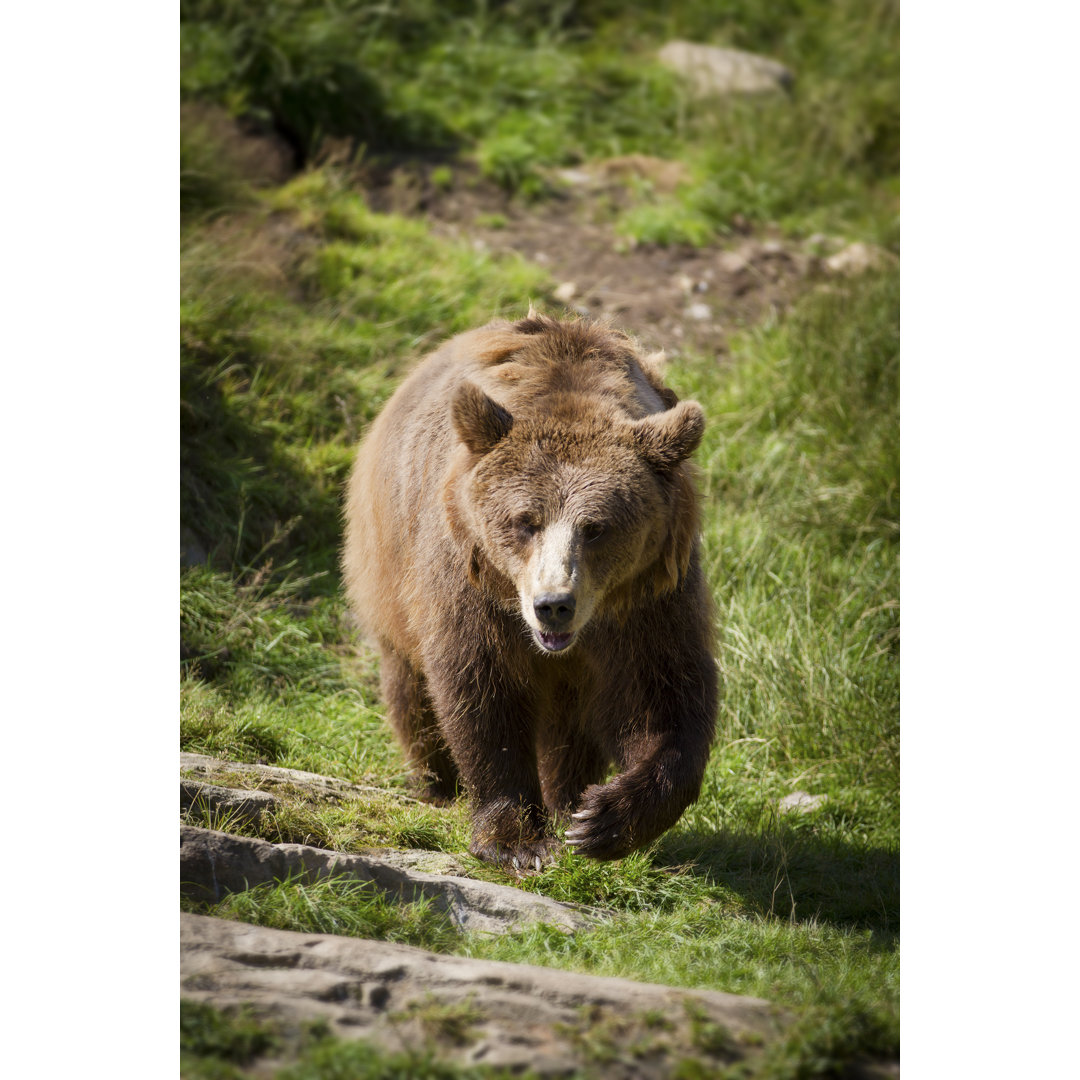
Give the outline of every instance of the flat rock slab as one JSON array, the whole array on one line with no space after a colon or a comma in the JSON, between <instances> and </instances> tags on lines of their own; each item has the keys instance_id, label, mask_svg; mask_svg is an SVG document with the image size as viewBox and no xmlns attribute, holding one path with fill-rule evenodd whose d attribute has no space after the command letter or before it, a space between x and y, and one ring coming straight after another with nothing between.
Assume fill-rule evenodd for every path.
<instances>
[{"instance_id":1,"label":"flat rock slab","mask_svg":"<svg viewBox=\"0 0 1080 1080\"><path fill-rule=\"evenodd\" d=\"M794 80L792 72L782 64L772 59L744 51L677 40L666 43L659 51L658 56L660 63L688 78L697 97L703 98L718 95L767 93L790 89Z\"/></svg>"},{"instance_id":2,"label":"flat rock slab","mask_svg":"<svg viewBox=\"0 0 1080 1080\"><path fill-rule=\"evenodd\" d=\"M181 995L222 1008L250 1004L258 1015L297 1028L304 1020L325 1019L339 1037L365 1039L394 1052L408 1045L460 1061L516 1069L530 1068L542 1075L565 1075L604 1054L600 1076L617 1078L668 1076L681 1059L696 1057L710 1074L718 1067L745 1055L781 1023L773 1006L765 1001L710 991L692 991L531 966L438 955L408 946L328 935L301 934L190 914L181 914ZM457 1022L447 1024L448 1010L456 1010Z\"/></svg>"},{"instance_id":3,"label":"flat rock slab","mask_svg":"<svg viewBox=\"0 0 1080 1080\"><path fill-rule=\"evenodd\" d=\"M832 274L851 277L896 264L898 260L894 254L884 249L856 241L824 260L824 268Z\"/></svg>"},{"instance_id":4,"label":"flat rock slab","mask_svg":"<svg viewBox=\"0 0 1080 1080\"><path fill-rule=\"evenodd\" d=\"M376 794L415 804L420 801L400 792L352 783L348 781L299 770L248 763L231 762L204 755L182 752L180 756L180 768L182 776L188 783L195 781L209 782L224 775L240 776L273 786L289 786L311 797L338 801Z\"/></svg>"},{"instance_id":5,"label":"flat rock slab","mask_svg":"<svg viewBox=\"0 0 1080 1080\"><path fill-rule=\"evenodd\" d=\"M458 876L427 873L374 856L342 853L299 844L274 844L264 840L183 825L180 830L181 894L199 902L218 902L226 893L243 891L256 885L293 878L308 882L327 877L343 877L369 884L402 903L428 898L436 910L446 913L457 929L500 934L533 923L546 923L571 932L595 920L586 910L519 889Z\"/></svg>"},{"instance_id":6,"label":"flat rock slab","mask_svg":"<svg viewBox=\"0 0 1080 1080\"><path fill-rule=\"evenodd\" d=\"M273 810L281 805L281 801L268 792L257 790L233 789L197 780L180 780L180 808L182 813L193 808L203 809L232 817L241 822L256 823L265 810Z\"/></svg>"},{"instance_id":7,"label":"flat rock slab","mask_svg":"<svg viewBox=\"0 0 1080 1080\"><path fill-rule=\"evenodd\" d=\"M827 801L827 796L822 794L811 794L804 791L795 791L779 800L778 805L779 810L784 813L798 812L803 813L809 813L823 806Z\"/></svg>"}]
</instances>

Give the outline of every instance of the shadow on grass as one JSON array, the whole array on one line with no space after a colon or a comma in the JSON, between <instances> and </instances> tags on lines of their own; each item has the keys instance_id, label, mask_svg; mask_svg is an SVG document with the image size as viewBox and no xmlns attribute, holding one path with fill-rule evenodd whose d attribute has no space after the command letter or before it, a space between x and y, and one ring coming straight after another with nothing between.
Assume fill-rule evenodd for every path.
<instances>
[{"instance_id":1,"label":"shadow on grass","mask_svg":"<svg viewBox=\"0 0 1080 1080\"><path fill-rule=\"evenodd\" d=\"M303 574L333 573L337 570L340 494L345 478L344 470L314 479L287 456L275 431L257 424L214 383L213 370L206 362L183 358L181 368L182 391L180 473L181 522L203 544L215 566L250 565L282 532L289 534L288 558L298 560ZM337 584L330 576L316 591L331 591Z\"/></svg>"},{"instance_id":2,"label":"shadow on grass","mask_svg":"<svg viewBox=\"0 0 1080 1080\"><path fill-rule=\"evenodd\" d=\"M761 916L828 923L840 928L872 930L875 943L885 948L894 946L899 934L899 850L860 844L838 837L819 837L782 822L761 831L728 829L714 835L692 830L667 836L659 845L656 855L657 866L675 866L715 887L726 888L737 894L750 909Z\"/></svg>"}]
</instances>

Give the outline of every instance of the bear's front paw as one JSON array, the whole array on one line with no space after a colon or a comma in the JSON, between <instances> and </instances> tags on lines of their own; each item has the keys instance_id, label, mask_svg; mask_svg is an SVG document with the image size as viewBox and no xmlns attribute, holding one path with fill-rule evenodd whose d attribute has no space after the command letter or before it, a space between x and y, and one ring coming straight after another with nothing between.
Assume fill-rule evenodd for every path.
<instances>
[{"instance_id":1,"label":"bear's front paw","mask_svg":"<svg viewBox=\"0 0 1080 1080\"><path fill-rule=\"evenodd\" d=\"M633 802L618 784L612 782L605 785L595 785L588 788L582 796L577 811L571 815L571 826L565 834L567 845L576 852L601 860L621 858L641 846L644 841L636 834Z\"/></svg>"},{"instance_id":2,"label":"bear's front paw","mask_svg":"<svg viewBox=\"0 0 1080 1080\"><path fill-rule=\"evenodd\" d=\"M501 840L474 836L468 848L473 855L506 871L520 876L540 872L555 861L563 845L554 837L545 835L529 840L516 837L512 840Z\"/></svg>"},{"instance_id":3,"label":"bear's front paw","mask_svg":"<svg viewBox=\"0 0 1080 1080\"><path fill-rule=\"evenodd\" d=\"M550 829L550 824L540 806L523 798L503 797L474 805L472 836L469 849L472 854L511 873L522 874L538 872L554 861L561 845Z\"/></svg>"}]
</instances>

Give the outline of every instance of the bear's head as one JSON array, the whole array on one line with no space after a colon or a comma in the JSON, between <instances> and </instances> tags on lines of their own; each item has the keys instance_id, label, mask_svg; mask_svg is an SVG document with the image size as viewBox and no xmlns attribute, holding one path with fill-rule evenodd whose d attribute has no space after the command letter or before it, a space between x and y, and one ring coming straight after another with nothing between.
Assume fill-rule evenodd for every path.
<instances>
[{"instance_id":1,"label":"bear's head","mask_svg":"<svg viewBox=\"0 0 1080 1080\"><path fill-rule=\"evenodd\" d=\"M552 397L542 409L524 409L517 417L472 382L463 382L455 392L450 413L459 444L456 473L446 495L453 532L462 543L471 581L521 613L536 645L547 654L566 653L599 613L624 616L643 595L654 596L679 587L687 571L698 526L697 495L686 461L703 437L704 417L700 405L688 401L634 420L601 398Z\"/></svg>"}]
</instances>

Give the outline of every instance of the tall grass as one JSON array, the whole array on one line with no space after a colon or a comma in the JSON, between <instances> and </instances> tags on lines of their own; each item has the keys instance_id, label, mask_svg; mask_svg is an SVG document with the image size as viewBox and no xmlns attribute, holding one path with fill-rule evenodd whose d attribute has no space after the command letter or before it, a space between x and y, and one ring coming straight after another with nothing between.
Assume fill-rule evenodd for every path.
<instances>
[{"instance_id":1,"label":"tall grass","mask_svg":"<svg viewBox=\"0 0 1080 1080\"><path fill-rule=\"evenodd\" d=\"M685 372L685 389L706 399L711 422L701 453L708 504L704 547L721 620L725 731L731 740L764 740L773 759L854 785L895 785L898 754L898 537L899 533L898 388L898 278L894 273L839 292L809 297L782 327L748 333L736 344L728 378L710 377L701 365Z\"/></svg>"}]
</instances>

